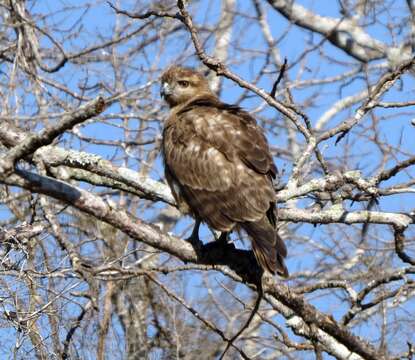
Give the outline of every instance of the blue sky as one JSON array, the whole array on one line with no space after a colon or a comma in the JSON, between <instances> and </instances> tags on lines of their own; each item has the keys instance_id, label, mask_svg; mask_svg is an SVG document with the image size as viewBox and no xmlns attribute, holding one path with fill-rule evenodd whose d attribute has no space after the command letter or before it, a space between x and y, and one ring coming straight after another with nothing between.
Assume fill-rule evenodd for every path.
<instances>
[{"instance_id":1,"label":"blue sky","mask_svg":"<svg viewBox=\"0 0 415 360\"><path fill-rule=\"evenodd\" d=\"M50 1L33 2L32 13L53 12L46 20L49 26L53 24L62 29L76 28L82 24L76 21L83 12L82 33L65 41L62 46L69 52L74 52L101 41L98 36L104 39L110 38L115 20L114 14L104 0L88 10L78 1ZM303 80L326 77L340 74L359 65L355 60L326 41L321 48L311 52L295 66L289 67L288 78ZM413 117L413 108L402 109L376 109L375 114L379 117L385 117L378 132L380 141L401 148L402 153L388 162L389 166L415 152L414 127L409 124ZM300 107L306 100L313 100L315 106L305 109L313 125L338 99L358 93L366 88L367 84L365 78L358 78L349 83L337 83L332 86L318 86L293 90L294 99ZM343 144L335 146L333 138L324 142L320 148L325 156L337 165L336 157L345 157L343 145L348 142L354 144L347 154L350 158L348 170L359 169L367 176L374 175L378 169L381 153L368 139L351 134L342 140ZM88 76L90 84L100 81L113 84L114 73L104 64L91 63L83 67L68 63L62 71L55 75L74 91L79 91L78 85ZM378 16L378 23L366 28L371 35L392 46L407 36L406 29L392 37L387 31L387 21L400 22L407 16L404 2L389 1L389 9ZM281 56L287 58L289 66L295 62L309 42L318 43L321 37L293 26L277 46ZM156 65L161 72L168 64L180 62L186 65L200 67L200 62L193 54L193 47L186 42L188 34L182 33L182 37L167 44L163 55ZM237 17L232 38L237 40L240 47L246 49L257 49L266 46L259 27L248 20ZM134 68L122 68L122 76L126 78L126 86L133 87L145 84L149 79L137 70L141 67L147 69L152 65L151 60L158 50L157 44L148 48L143 56L136 56L132 62ZM307 255L311 248L287 238L289 250L288 266L292 272L312 269L318 259ZM229 61L230 68L245 79L252 80L264 64L264 57L259 54L256 58L244 60L239 49L230 48L230 60L237 60L236 64ZM287 146L286 134L275 125L282 125L281 115L275 110L267 106L258 115L275 121L267 125L268 137L271 144L283 149ZM82 128L84 134L100 139L120 140L124 137L123 131L107 124L93 122ZM412 75L405 75L383 99L390 101L401 101L414 99L414 79ZM407 211L413 208L415 193L384 198L377 207L382 210L395 211ZM197 24L207 21L212 27L216 22L220 12L220 1L207 1L200 1L200 7L194 18ZM321 299L316 294L311 296L312 302L321 309L332 312L337 319L343 315L345 307L335 294ZM321 15L339 17L338 1L296 1ZM305 236L324 244L330 234L326 226L304 225L296 228L295 233L298 237ZM269 7L265 7L274 39L284 35L288 22ZM70 146L113 159L114 149L99 145L87 145L72 141L69 135L63 138ZM225 80L221 97L224 101L232 103L238 99L243 90L229 80ZM193 274L187 283L189 298L200 296L205 292L201 277ZM278 67L268 67L275 72L262 77L257 86L270 90L278 73ZM285 171L282 181L286 181L291 171L292 163L276 156L275 160L279 168ZM241 105L251 111L264 102L256 96L244 100ZM147 137L155 137L161 129L160 118L149 124ZM338 114L329 124L330 128L353 115L353 111L348 110ZM237 1L239 12L255 14L250 1ZM151 174L154 179L162 180L163 174L160 156ZM123 54L136 44L134 38L116 47L117 53ZM193 222L187 218L183 218L173 231L179 235ZM407 174L402 174L388 181L388 185L413 177L415 172L409 170ZM157 83L152 86L155 107L162 106ZM379 227L378 236L392 241L390 231L385 227ZM374 328L374 323L355 330L367 337ZM154 216L154 211L140 211L137 215L150 221ZM138 160L130 159L128 166L139 171L141 165ZM201 234L203 240L210 240L213 236L204 227ZM360 127L367 127L370 136L370 116L366 116ZM359 235L359 227L345 227L344 231ZM211 54L214 44L214 38L206 43L206 51ZM384 69L369 76L372 83L383 73ZM323 50L326 56L337 60L338 64L322 58L319 50ZM119 112L119 106L115 103L106 113ZM211 281L221 281L222 277L215 273L211 275ZM403 347L408 339L400 338L394 340ZM413 300L403 311L415 310ZM351 210L359 210L360 204L348 204ZM0 219L10 215L0 207ZM73 7L69 13L60 11L64 6ZM129 8L131 1L122 1L122 7ZM345 248L353 251L354 244L343 244ZM50 47L50 42L43 37L42 44ZM131 119L131 128L137 126L138 122ZM131 28L138 28L141 22L137 21ZM63 41L58 34L56 40ZM119 120L115 119L111 122L117 124ZM394 262L400 264L395 255ZM121 24L126 20L119 17ZM157 204L157 208L163 207L163 204ZM239 241L238 246L246 246ZM91 92L90 97L97 95ZM27 98L28 103L34 100Z\"/></svg>"}]
</instances>

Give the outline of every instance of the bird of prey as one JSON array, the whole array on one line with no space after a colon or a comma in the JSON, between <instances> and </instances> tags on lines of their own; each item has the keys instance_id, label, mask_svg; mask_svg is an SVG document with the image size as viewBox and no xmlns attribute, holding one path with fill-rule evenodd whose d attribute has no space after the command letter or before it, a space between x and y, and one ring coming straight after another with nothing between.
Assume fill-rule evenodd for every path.
<instances>
[{"instance_id":1,"label":"bird of prey","mask_svg":"<svg viewBox=\"0 0 415 360\"><path fill-rule=\"evenodd\" d=\"M269 146L262 129L254 118L237 106L223 103L210 89L206 78L200 73L190 68L173 66L165 71L161 78L161 93L170 108L170 113L164 125L162 147L166 179L182 212L189 214L195 218L195 225L191 238L197 242L200 222L205 222L212 228L222 232L221 239L226 239L229 232L236 228L245 230L251 239L252 248L260 267L272 273L287 277L288 271L284 263L287 252L285 245L277 233L275 193L272 180L277 174L277 169L271 156Z\"/></svg>"}]
</instances>

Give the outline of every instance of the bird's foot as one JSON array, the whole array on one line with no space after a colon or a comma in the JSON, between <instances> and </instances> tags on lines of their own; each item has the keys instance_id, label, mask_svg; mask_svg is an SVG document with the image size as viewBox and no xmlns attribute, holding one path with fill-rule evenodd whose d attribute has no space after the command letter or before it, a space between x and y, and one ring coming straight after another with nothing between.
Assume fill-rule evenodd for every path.
<instances>
[{"instance_id":1,"label":"bird's foot","mask_svg":"<svg viewBox=\"0 0 415 360\"><path fill-rule=\"evenodd\" d=\"M196 250L200 249L203 245L204 244L200 241L199 234L199 228L201 223L200 219L196 218L195 224L191 234L190 237L186 238L185 240L191 244Z\"/></svg>"},{"instance_id":2,"label":"bird's foot","mask_svg":"<svg viewBox=\"0 0 415 360\"><path fill-rule=\"evenodd\" d=\"M191 244L193 244L191 245L196 248L200 248L204 245L203 244L199 238L198 234L194 234L192 233L190 237L186 238L185 240Z\"/></svg>"},{"instance_id":3,"label":"bird's foot","mask_svg":"<svg viewBox=\"0 0 415 360\"><path fill-rule=\"evenodd\" d=\"M222 232L218 239L215 236L215 241L209 243L204 246L208 249L220 249L225 252L230 249L235 249L233 242L229 242L229 232Z\"/></svg>"},{"instance_id":4,"label":"bird's foot","mask_svg":"<svg viewBox=\"0 0 415 360\"><path fill-rule=\"evenodd\" d=\"M220 236L216 241L217 245L221 247L230 247L235 248L233 242L229 241L229 232L222 232Z\"/></svg>"}]
</instances>

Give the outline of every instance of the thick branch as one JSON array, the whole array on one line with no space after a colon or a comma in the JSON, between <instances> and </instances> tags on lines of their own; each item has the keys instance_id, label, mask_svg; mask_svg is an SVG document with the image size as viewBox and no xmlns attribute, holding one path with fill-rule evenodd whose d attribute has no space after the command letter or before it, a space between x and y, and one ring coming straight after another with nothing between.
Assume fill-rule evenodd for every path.
<instances>
[{"instance_id":1,"label":"thick branch","mask_svg":"<svg viewBox=\"0 0 415 360\"><path fill-rule=\"evenodd\" d=\"M387 53L387 46L383 43L373 38L354 22L349 19L337 19L318 15L298 4L290 0L268 0L268 3L291 22L308 30L319 33L337 47L345 51L346 53L360 61L366 62L383 58L385 58Z\"/></svg>"},{"instance_id":2,"label":"thick branch","mask_svg":"<svg viewBox=\"0 0 415 360\"><path fill-rule=\"evenodd\" d=\"M279 209L278 214L279 220L294 222L300 222L316 224L325 224L336 223L349 224L366 223L383 224L395 226L399 228L405 228L414 222L413 218L406 214L381 212L375 211L363 211L349 212L340 207L334 206L330 209L321 211L309 211L301 209Z\"/></svg>"},{"instance_id":3,"label":"thick branch","mask_svg":"<svg viewBox=\"0 0 415 360\"><path fill-rule=\"evenodd\" d=\"M171 254L185 262L226 265L236 272L246 281L252 284L257 283L261 272L251 252L236 249L232 246L228 246L225 252L222 246L207 245L200 249L195 249L187 242L167 234L163 234L157 227L146 223L136 218L124 210L114 207L98 197L86 191L56 180L30 173L26 171L18 170L17 175L13 175L5 180L8 184L22 187L34 192L45 194L61 200L119 229L134 239ZM273 284L265 290L280 301L309 324L313 324L343 344L350 350L368 359L380 359L372 347L340 326L330 317L320 312L314 307L307 303L302 296L291 293L286 286L279 284Z\"/></svg>"}]
</instances>

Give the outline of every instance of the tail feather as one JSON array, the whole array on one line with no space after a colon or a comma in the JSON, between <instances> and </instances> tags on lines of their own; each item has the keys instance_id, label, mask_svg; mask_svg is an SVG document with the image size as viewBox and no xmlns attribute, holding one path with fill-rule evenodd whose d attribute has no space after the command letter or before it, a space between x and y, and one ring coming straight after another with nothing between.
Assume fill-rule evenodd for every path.
<instances>
[{"instance_id":1,"label":"tail feather","mask_svg":"<svg viewBox=\"0 0 415 360\"><path fill-rule=\"evenodd\" d=\"M273 274L277 273L281 276L288 277L289 274L284 262L284 259L287 255L287 250L285 245L276 230L265 216L265 217L256 222L246 222L241 225L251 238L252 248L259 265L265 270L267 270Z\"/></svg>"}]
</instances>

